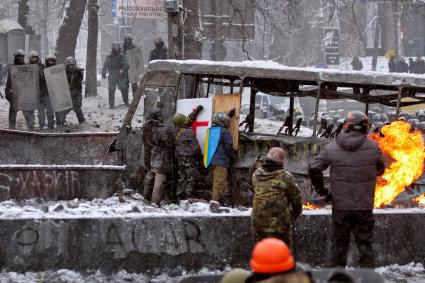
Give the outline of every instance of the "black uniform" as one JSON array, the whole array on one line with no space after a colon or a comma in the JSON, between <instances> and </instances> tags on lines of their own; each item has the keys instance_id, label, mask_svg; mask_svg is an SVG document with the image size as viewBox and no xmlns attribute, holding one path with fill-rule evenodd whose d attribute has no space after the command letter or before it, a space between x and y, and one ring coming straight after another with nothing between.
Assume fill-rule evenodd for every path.
<instances>
[{"instance_id":1,"label":"black uniform","mask_svg":"<svg viewBox=\"0 0 425 283\"><path fill-rule=\"evenodd\" d=\"M44 74L44 70L46 67L44 64L40 63L37 65L39 66L40 74L40 98L38 112L38 117L40 130L44 128L45 122L46 117L47 115L48 127L50 129L54 129L54 115L51 103L48 92L46 81Z\"/></svg>"},{"instance_id":2,"label":"black uniform","mask_svg":"<svg viewBox=\"0 0 425 283\"><path fill-rule=\"evenodd\" d=\"M128 90L129 86L128 75L128 64L125 56L122 52L116 53L112 52L106 57L102 71L102 77L106 79L106 74L109 73L108 80L109 100L110 108L113 108L114 104L115 93L117 86L121 92L124 103L128 106ZM120 75L120 70L122 72Z\"/></svg>"},{"instance_id":3,"label":"black uniform","mask_svg":"<svg viewBox=\"0 0 425 283\"><path fill-rule=\"evenodd\" d=\"M152 50L151 50L149 58L149 61L156 60L163 60L168 58L168 49L163 45L158 45Z\"/></svg>"},{"instance_id":4,"label":"black uniform","mask_svg":"<svg viewBox=\"0 0 425 283\"><path fill-rule=\"evenodd\" d=\"M126 55L126 51L129 50L136 48L136 46L131 42L124 42L123 47L123 51L125 56ZM132 94L133 96L134 97L137 92L138 87L137 83L131 83Z\"/></svg>"},{"instance_id":5,"label":"black uniform","mask_svg":"<svg viewBox=\"0 0 425 283\"><path fill-rule=\"evenodd\" d=\"M82 93L82 83L84 76L84 70L76 66L74 68L66 66L66 72L67 78L70 90L73 107L73 111L74 111L77 117L79 124L86 122L81 108L82 106L82 102L83 98ZM65 122L66 115L71 111L67 110L57 113L57 123L59 126L63 126Z\"/></svg>"}]
</instances>

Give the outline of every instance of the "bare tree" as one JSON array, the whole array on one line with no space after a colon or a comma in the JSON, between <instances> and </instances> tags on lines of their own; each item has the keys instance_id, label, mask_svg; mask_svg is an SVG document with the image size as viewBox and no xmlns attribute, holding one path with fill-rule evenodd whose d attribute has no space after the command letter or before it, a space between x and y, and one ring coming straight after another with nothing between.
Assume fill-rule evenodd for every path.
<instances>
[{"instance_id":1,"label":"bare tree","mask_svg":"<svg viewBox=\"0 0 425 283\"><path fill-rule=\"evenodd\" d=\"M186 11L187 11L186 16L184 22L184 59L202 59L202 43L203 39L202 34L202 30L200 16L200 4L198 0L184 0L183 4Z\"/></svg>"},{"instance_id":2,"label":"bare tree","mask_svg":"<svg viewBox=\"0 0 425 283\"><path fill-rule=\"evenodd\" d=\"M97 60L98 30L98 12L99 6L96 0L89 0L88 5L88 36L87 45L86 68L86 81L85 96L97 96Z\"/></svg>"},{"instance_id":3,"label":"bare tree","mask_svg":"<svg viewBox=\"0 0 425 283\"><path fill-rule=\"evenodd\" d=\"M28 0L21 0L17 3L19 3L18 10L18 22L23 28L27 33L28 29L28 19L29 9Z\"/></svg>"},{"instance_id":4,"label":"bare tree","mask_svg":"<svg viewBox=\"0 0 425 283\"><path fill-rule=\"evenodd\" d=\"M85 10L86 6L86 0L70 0L69 5L65 10L65 16L59 30L59 35L57 39L56 46L56 56L58 62L63 62L66 57L71 56L75 56L75 50L78 36Z\"/></svg>"}]
</instances>

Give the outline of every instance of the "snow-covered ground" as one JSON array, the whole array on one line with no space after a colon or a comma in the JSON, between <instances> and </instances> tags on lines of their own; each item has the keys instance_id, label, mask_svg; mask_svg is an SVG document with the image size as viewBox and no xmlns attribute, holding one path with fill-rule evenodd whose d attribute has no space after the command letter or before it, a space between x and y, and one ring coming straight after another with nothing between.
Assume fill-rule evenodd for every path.
<instances>
[{"instance_id":1,"label":"snow-covered ground","mask_svg":"<svg viewBox=\"0 0 425 283\"><path fill-rule=\"evenodd\" d=\"M170 274L162 274L151 278L143 274L133 273L129 273L124 270L111 275L106 275L99 271L94 271L83 274L75 271L63 269L56 271L35 272L17 273L4 271L0 273L0 282L15 283L32 283L36 282L51 283L102 283L106 282L123 283L135 282L140 283L150 282L155 283L170 283L179 282L180 279L186 276L199 275L210 275L221 274L228 271L231 268L227 268L223 271L215 270L210 270L205 268L195 273L182 272L183 276ZM384 276L386 282L393 283L414 283L425 282L425 270L422 264L418 263L411 263L407 265L392 265L375 269L375 271Z\"/></svg>"},{"instance_id":2,"label":"snow-covered ground","mask_svg":"<svg viewBox=\"0 0 425 283\"><path fill-rule=\"evenodd\" d=\"M109 109L108 94L108 89L105 87L98 87L98 97L93 97L83 98L83 104L82 109L87 122L79 126L75 113L72 111L68 114L66 120L68 125L62 129L55 129L54 132L59 132L63 131L70 132L117 132L122 124L128 109L125 105L122 99L121 94L118 90L116 91L115 102L116 107L113 109ZM0 99L0 128L8 128L8 116L9 104L6 99ZM18 112L17 129L27 130L22 112ZM141 113L137 112L134 121L136 122L141 119ZM35 128L39 127L37 113L35 113ZM4 94L3 88L0 88L0 92Z\"/></svg>"},{"instance_id":3,"label":"snow-covered ground","mask_svg":"<svg viewBox=\"0 0 425 283\"><path fill-rule=\"evenodd\" d=\"M82 200L75 199L68 201L53 201L45 202L41 199L30 199L19 202L11 200L0 202L0 220L5 219L26 219L30 218L34 219L51 218L104 218L123 217L127 218L148 216L151 217L157 217L168 216L175 217L195 215L198 216L210 216L225 215L250 216L251 209L243 207L235 208L224 207L220 208L219 213L210 211L209 203L198 200L188 200L182 201L178 204L165 204L160 207L146 203L141 195L135 194L131 196L114 196L106 199Z\"/></svg>"}]
</instances>

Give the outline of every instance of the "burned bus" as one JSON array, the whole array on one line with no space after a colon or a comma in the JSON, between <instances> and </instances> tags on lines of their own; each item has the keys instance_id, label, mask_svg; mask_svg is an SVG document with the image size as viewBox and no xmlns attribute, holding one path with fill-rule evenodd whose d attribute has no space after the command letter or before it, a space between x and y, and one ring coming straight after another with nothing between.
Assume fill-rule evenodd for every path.
<instances>
[{"instance_id":1,"label":"burned bus","mask_svg":"<svg viewBox=\"0 0 425 283\"><path fill-rule=\"evenodd\" d=\"M234 147L238 149L238 157L231 170L230 202L240 204L249 204L252 196L249 172L259 153L266 153L270 147L281 146L287 154L285 161L285 168L295 175L301 185L305 201L311 198L311 187L307 177L307 170L310 160L319 153L321 147L335 137L342 128L332 124L320 117L320 110L323 100L328 102L347 100L360 102L364 112L369 113L372 105L379 105L394 109L393 120L399 116L402 107L425 103L425 77L418 75L353 71L345 72L312 68L296 68L284 66L273 62L254 61L242 62L218 62L189 60L185 61L163 60L150 63L123 123L114 148L122 154L123 161L127 166L127 176L131 179L141 175L134 172L143 172L141 134L142 120L133 118L147 113L157 101L161 102L164 119L168 119L177 111L179 100L208 98L214 97L212 112L223 111L236 108L235 126L230 129L236 142ZM283 111L284 119L280 121L274 121L275 128L268 132L255 130L265 122L256 116L256 98L260 94L289 99L289 107ZM304 127L307 117L297 114L295 104L296 98L312 100L314 111L310 128ZM249 100L246 115L241 114L241 99Z\"/></svg>"}]
</instances>

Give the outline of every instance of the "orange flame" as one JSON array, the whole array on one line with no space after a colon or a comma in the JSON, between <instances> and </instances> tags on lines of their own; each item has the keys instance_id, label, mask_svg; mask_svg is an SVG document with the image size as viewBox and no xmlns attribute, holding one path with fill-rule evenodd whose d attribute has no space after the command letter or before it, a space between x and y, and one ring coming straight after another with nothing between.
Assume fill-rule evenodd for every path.
<instances>
[{"instance_id":1,"label":"orange flame","mask_svg":"<svg viewBox=\"0 0 425 283\"><path fill-rule=\"evenodd\" d=\"M378 179L375 196L374 207L381 207L386 204L390 204L405 188L411 184L423 174L425 154L424 140L420 131L411 132L411 126L407 123L403 121L396 121L388 125L383 127L381 131L384 137L381 137L379 133L372 134L368 137L377 141L383 154L391 158L391 163L382 176Z\"/></svg>"},{"instance_id":2,"label":"orange flame","mask_svg":"<svg viewBox=\"0 0 425 283\"><path fill-rule=\"evenodd\" d=\"M321 207L318 205L313 204L309 202L308 203L303 205L302 208L308 210L317 209Z\"/></svg>"},{"instance_id":3,"label":"orange flame","mask_svg":"<svg viewBox=\"0 0 425 283\"><path fill-rule=\"evenodd\" d=\"M415 201L419 204L417 205L424 206L425 206L425 194L424 194L416 198L415 197Z\"/></svg>"}]
</instances>

